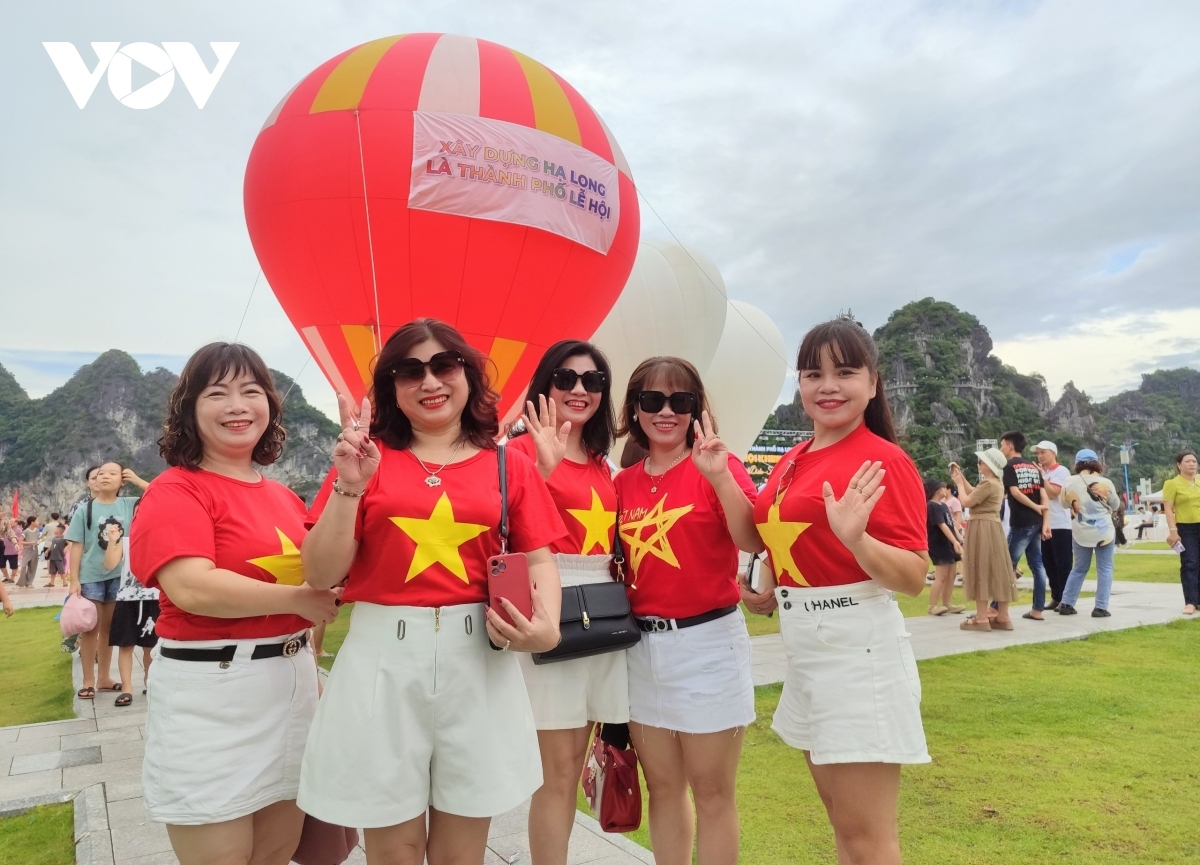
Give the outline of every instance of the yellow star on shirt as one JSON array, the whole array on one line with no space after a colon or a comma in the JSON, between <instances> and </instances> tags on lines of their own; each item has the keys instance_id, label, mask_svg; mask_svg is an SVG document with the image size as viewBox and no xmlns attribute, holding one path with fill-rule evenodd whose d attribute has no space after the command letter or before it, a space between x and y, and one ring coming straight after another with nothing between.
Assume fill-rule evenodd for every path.
<instances>
[{"instance_id":1,"label":"yellow star on shirt","mask_svg":"<svg viewBox=\"0 0 1200 865\"><path fill-rule=\"evenodd\" d=\"M789 573L797 584L804 586L810 585L802 575L794 560L791 550L792 546L800 534L810 527L812 523L781 521L779 511L779 504L771 504L766 522L757 525L757 529L768 549L771 561L779 578Z\"/></svg>"},{"instance_id":2,"label":"yellow star on shirt","mask_svg":"<svg viewBox=\"0 0 1200 865\"><path fill-rule=\"evenodd\" d=\"M636 570L646 555L651 554L676 568L680 567L678 560L670 544L668 532L680 518L693 510L694 505L690 504L683 507L668 510L664 508L667 494L644 515L643 519L622 524L621 533L629 546L632 567ZM646 539L641 538L641 531L646 528L652 528L654 532Z\"/></svg>"},{"instance_id":3,"label":"yellow star on shirt","mask_svg":"<svg viewBox=\"0 0 1200 865\"><path fill-rule=\"evenodd\" d=\"M586 532L580 553L587 556L595 546L599 546L601 555L611 553L611 546L609 530L615 523L615 512L609 512L605 510L598 492L592 486L591 490L592 498L590 510L576 509L567 509L567 512L585 527Z\"/></svg>"},{"instance_id":4,"label":"yellow star on shirt","mask_svg":"<svg viewBox=\"0 0 1200 865\"><path fill-rule=\"evenodd\" d=\"M470 583L459 549L462 545L489 530L490 526L455 522L453 508L447 493L443 492L428 519L397 517L389 518L416 543L417 547L405 578L407 582L433 565L439 563L465 583Z\"/></svg>"},{"instance_id":5,"label":"yellow star on shirt","mask_svg":"<svg viewBox=\"0 0 1200 865\"><path fill-rule=\"evenodd\" d=\"M276 526L276 530L281 546L280 554L254 558L247 561L271 574L275 579L276 583L282 585L301 585L304 581L304 573L300 551L286 535Z\"/></svg>"}]
</instances>

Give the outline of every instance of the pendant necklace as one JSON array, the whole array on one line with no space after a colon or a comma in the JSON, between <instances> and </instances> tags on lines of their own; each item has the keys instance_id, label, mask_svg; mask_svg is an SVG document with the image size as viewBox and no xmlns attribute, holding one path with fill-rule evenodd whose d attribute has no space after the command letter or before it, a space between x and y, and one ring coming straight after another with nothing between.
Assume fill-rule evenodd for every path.
<instances>
[{"instance_id":1,"label":"pendant necklace","mask_svg":"<svg viewBox=\"0 0 1200 865\"><path fill-rule=\"evenodd\" d=\"M428 475L423 482L430 488L435 488L441 485L441 480L438 476L443 469L453 461L454 458L464 445L465 441L460 441L458 445L452 453L449 459L435 470L429 468L419 456L410 447L409 451Z\"/></svg>"},{"instance_id":2,"label":"pendant necklace","mask_svg":"<svg viewBox=\"0 0 1200 865\"><path fill-rule=\"evenodd\" d=\"M647 456L645 462L645 472L650 475L651 485L651 494L657 493L658 485L669 471L682 461L684 457L689 454L689 450L684 450L662 473L656 476L650 473L650 457Z\"/></svg>"}]
</instances>

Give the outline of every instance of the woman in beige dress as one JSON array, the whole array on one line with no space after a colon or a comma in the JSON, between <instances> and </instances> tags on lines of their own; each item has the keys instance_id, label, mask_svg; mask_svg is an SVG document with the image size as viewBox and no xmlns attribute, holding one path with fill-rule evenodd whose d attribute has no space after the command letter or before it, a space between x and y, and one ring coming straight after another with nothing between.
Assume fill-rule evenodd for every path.
<instances>
[{"instance_id":1,"label":"woman in beige dress","mask_svg":"<svg viewBox=\"0 0 1200 865\"><path fill-rule=\"evenodd\" d=\"M1012 630L1013 626L1009 610L1009 604L1017 599L1017 590L1000 517L1000 509L1005 497L1001 481L1006 459L996 447L977 453L980 483L974 487L967 481L957 463L951 463L951 478L958 488L965 508L969 509L964 546L963 577L964 596L976 604L976 614L961 623L960 629L973 631ZM997 615L989 620L988 605L993 600L997 602Z\"/></svg>"}]
</instances>

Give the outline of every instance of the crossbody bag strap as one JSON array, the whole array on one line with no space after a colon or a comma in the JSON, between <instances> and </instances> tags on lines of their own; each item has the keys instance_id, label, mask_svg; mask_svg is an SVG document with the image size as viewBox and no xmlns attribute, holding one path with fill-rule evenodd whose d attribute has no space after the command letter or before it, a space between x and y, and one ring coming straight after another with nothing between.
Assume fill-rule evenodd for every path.
<instances>
[{"instance_id":1,"label":"crossbody bag strap","mask_svg":"<svg viewBox=\"0 0 1200 865\"><path fill-rule=\"evenodd\" d=\"M616 500L615 525L613 543L613 562L616 567L616 581L624 583L624 567L626 560L620 530L621 526L620 519L621 508L619 495Z\"/></svg>"},{"instance_id":2,"label":"crossbody bag strap","mask_svg":"<svg viewBox=\"0 0 1200 865\"><path fill-rule=\"evenodd\" d=\"M501 500L501 512L499 528L501 543L501 555L505 555L507 551L509 530L508 519L507 474L506 445L501 443L498 447L498 467L499 485Z\"/></svg>"}]
</instances>

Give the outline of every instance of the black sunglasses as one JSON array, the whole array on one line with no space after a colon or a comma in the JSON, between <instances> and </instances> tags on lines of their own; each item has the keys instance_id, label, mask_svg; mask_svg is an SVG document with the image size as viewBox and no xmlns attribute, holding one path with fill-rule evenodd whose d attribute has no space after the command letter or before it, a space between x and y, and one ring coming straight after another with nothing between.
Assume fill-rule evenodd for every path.
<instances>
[{"instance_id":1,"label":"black sunglasses","mask_svg":"<svg viewBox=\"0 0 1200 865\"><path fill-rule=\"evenodd\" d=\"M551 374L551 380L554 387L565 392L573 390L577 382L582 379L584 390L589 393L603 393L607 380L607 378L603 372L596 370L591 370L581 374L572 369L562 368L555 368Z\"/></svg>"},{"instance_id":2,"label":"black sunglasses","mask_svg":"<svg viewBox=\"0 0 1200 865\"><path fill-rule=\"evenodd\" d=\"M641 391L638 395L638 405L641 411L652 414L660 411L669 402L672 411L676 414L694 414L697 399L696 394L689 392L675 392L668 396L659 391Z\"/></svg>"},{"instance_id":3,"label":"black sunglasses","mask_svg":"<svg viewBox=\"0 0 1200 865\"><path fill-rule=\"evenodd\" d=\"M415 384L421 382L425 377L427 367L438 380L444 381L452 377L464 367L465 359L453 349L433 354L427 363L417 358L406 358L397 362L390 373L394 381Z\"/></svg>"}]
</instances>

